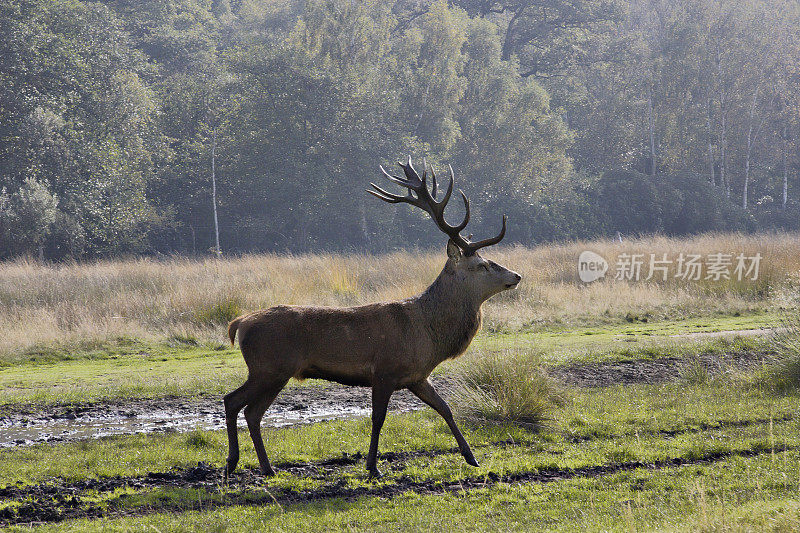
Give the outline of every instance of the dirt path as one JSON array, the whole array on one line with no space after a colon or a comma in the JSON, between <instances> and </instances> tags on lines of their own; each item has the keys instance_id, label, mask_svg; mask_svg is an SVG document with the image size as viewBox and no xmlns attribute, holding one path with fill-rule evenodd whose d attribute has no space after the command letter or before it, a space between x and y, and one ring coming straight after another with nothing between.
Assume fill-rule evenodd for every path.
<instances>
[{"instance_id":1,"label":"dirt path","mask_svg":"<svg viewBox=\"0 0 800 533\"><path fill-rule=\"evenodd\" d=\"M720 331L700 332L686 333L670 335L671 338L692 339L701 339L738 336L745 337L762 336L775 334L785 330L785 328L757 328L755 329L731 330Z\"/></svg>"},{"instance_id":2,"label":"dirt path","mask_svg":"<svg viewBox=\"0 0 800 533\"><path fill-rule=\"evenodd\" d=\"M173 431L187 431L195 429L215 430L224 428L221 400L217 398L183 399L177 398L54 408L52 412L13 413L0 418L0 447L15 447L41 443L59 442L128 434ZM724 354L706 354L683 358L672 357L649 360L570 364L551 368L550 372L556 379L568 386L587 387L656 383L678 379L689 372L701 370L712 376L732 369L749 370L757 368L774 355L767 352L732 352ZM293 387L284 390L265 416L264 427L273 427L316 422L327 419L368 416L370 412L369 389L332 385ZM394 394L389 409L394 412L405 412L425 406L406 390ZM439 386L443 388L440 377Z\"/></svg>"},{"instance_id":3,"label":"dirt path","mask_svg":"<svg viewBox=\"0 0 800 533\"><path fill-rule=\"evenodd\" d=\"M685 357L669 357L641 360L589 363L580 363L561 365L550 369L549 373L558 380L568 386L587 387L605 387L617 385L652 384L675 380L704 372L711 377L730 371L746 371L758 369L775 359L776 353L768 351L759 352L747 351L737 351L725 353L708 353Z\"/></svg>"}]
</instances>

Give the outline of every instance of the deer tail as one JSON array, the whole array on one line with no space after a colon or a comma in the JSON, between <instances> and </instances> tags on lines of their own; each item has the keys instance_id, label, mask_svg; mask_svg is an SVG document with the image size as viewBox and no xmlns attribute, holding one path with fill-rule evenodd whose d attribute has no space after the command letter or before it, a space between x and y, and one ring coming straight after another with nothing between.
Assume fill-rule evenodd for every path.
<instances>
[{"instance_id":1,"label":"deer tail","mask_svg":"<svg viewBox=\"0 0 800 533\"><path fill-rule=\"evenodd\" d=\"M228 335L230 339L231 344L234 344L236 334L239 324L244 317L243 315L236 318L229 323L228 330Z\"/></svg>"}]
</instances>

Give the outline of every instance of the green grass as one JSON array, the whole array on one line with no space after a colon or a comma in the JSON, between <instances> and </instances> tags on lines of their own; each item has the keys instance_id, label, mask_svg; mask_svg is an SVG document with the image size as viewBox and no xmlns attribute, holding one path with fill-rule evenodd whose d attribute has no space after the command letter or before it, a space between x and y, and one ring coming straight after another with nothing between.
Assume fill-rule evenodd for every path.
<instances>
[{"instance_id":1,"label":"green grass","mask_svg":"<svg viewBox=\"0 0 800 533\"><path fill-rule=\"evenodd\" d=\"M793 531L800 527L800 505L797 501L799 456L788 451L776 458L734 459L706 466L680 468L654 472L643 469L597 478L582 478L546 485L500 484L491 488L436 496L412 493L388 499L362 498L355 501L336 500L288 506L266 505L228 507L215 510L157 514L113 520L71 522L41 529L60 531L93 530L116 531L188 531L352 531L634 531L638 530L703 531L727 530L758 531ZM775 464L787 467L786 476ZM195 508L203 506L202 500L195 500Z\"/></svg>"},{"instance_id":2,"label":"green grass","mask_svg":"<svg viewBox=\"0 0 800 533\"><path fill-rule=\"evenodd\" d=\"M51 527L58 530L107 528L113 530L157 528L161 530L204 529L334 530L339 529L502 529L631 529L712 527L733 520L757 524L780 517L796 521L796 515L780 515L780 505L796 497L800 488L800 428L797 397L780 395L729 381L696 385L676 383L580 391L553 413L553 422L538 432L511 426L465 427L465 434L482 466L470 468L453 448L453 439L442 420L430 411L390 416L382 434L381 451L440 450L439 455L420 455L396 462L379 461L386 476L377 483L369 481L362 461L310 477L283 472L242 493L230 493L241 504L251 498L259 504L209 510L210 503L225 503L227 490L131 489L123 500L118 492L88 495L100 505L150 512L168 506L196 512L164 513L96 522L76 521ZM223 432L196 432L188 434L141 435L0 451L0 479L9 484L28 484L59 478L70 480L101 476L139 476L205 462L221 467L227 448ZM310 426L264 430L266 445L274 464L305 461L317 462L367 450L370 423L368 419L330 421ZM265 502L267 492L278 497L288 491L305 493L327 487L390 487L405 480L449 487L447 495L404 492L391 499L369 497L350 502L324 498L319 502L291 505ZM669 460L696 461L722 453L733 455L693 466L630 469L591 477L579 469L635 462L651 463ZM516 474L561 471L563 478L546 483L503 483ZM242 433L242 468L255 468L257 464L249 439ZM484 489L458 490L460 479L487 480L501 478ZM756 451L755 457L736 455Z\"/></svg>"},{"instance_id":3,"label":"green grass","mask_svg":"<svg viewBox=\"0 0 800 533\"><path fill-rule=\"evenodd\" d=\"M515 424L533 428L539 427L548 421L554 408L564 402L564 395L555 381L548 376L538 361L514 351L506 351L489 354L468 365L461 365L452 377L453 381L450 392L452 406L457 418L472 424Z\"/></svg>"},{"instance_id":4,"label":"green grass","mask_svg":"<svg viewBox=\"0 0 800 533\"><path fill-rule=\"evenodd\" d=\"M554 456L561 467L585 466L624 444L641 458L664 458L669 446L691 444L702 431L716 432L720 438L737 433L743 436L753 432L753 438L766 439L770 418L792 443L800 438L796 432L798 421L790 418L798 415L797 395L777 395L757 388L737 386L735 382L715 382L707 385L692 386L676 383L653 386L633 386L575 392L565 406L554 410L552 422L539 432L513 426L465 426L463 430L468 440L475 448L477 459L517 454L490 446L493 442L510 439L516 442L549 447L552 457L533 453L530 466L540 467L552 464ZM150 434L0 450L0 479L8 483L41 481L53 477L76 478L98 476L143 475L152 470L161 471L177 466L190 466L202 461L221 466L227 451L227 438L222 431L199 431L186 434ZM323 422L311 425L277 429L265 428L264 435L273 463L319 461L366 451L371 423L367 418ZM450 450L455 442L443 421L430 410L390 416L382 433L381 452L421 449ZM255 468L257 464L249 437L242 432L242 466ZM471 473L482 472L465 466L458 452L439 459ZM744 421L760 421L748 427L735 428ZM664 432L685 436L665 439ZM355 469L362 475L363 464ZM414 461L427 462L429 457ZM594 457L586 455L592 449Z\"/></svg>"},{"instance_id":5,"label":"green grass","mask_svg":"<svg viewBox=\"0 0 800 533\"><path fill-rule=\"evenodd\" d=\"M95 352L74 352L72 360L60 360L51 363L31 362L0 368L0 411L16 408L57 404L88 403L106 400L175 396L192 396L200 394L217 394L228 391L242 383L247 372L239 352L229 347L204 345L179 347L169 344L146 344L137 342L115 350L102 349ZM98 353L97 358L90 357L90 353Z\"/></svg>"},{"instance_id":6,"label":"green grass","mask_svg":"<svg viewBox=\"0 0 800 533\"><path fill-rule=\"evenodd\" d=\"M530 328L519 331L501 332L479 336L473 341L471 349L478 351L493 351L524 348L540 353L543 362L553 364L578 361L618 360L617 355L628 350L645 350L651 347L678 346L696 343L700 344L716 339L721 332L732 332L773 328L778 324L780 315L771 310L746 314L725 315L721 314L677 320L618 322L598 326L564 329L550 326L538 329Z\"/></svg>"}]
</instances>

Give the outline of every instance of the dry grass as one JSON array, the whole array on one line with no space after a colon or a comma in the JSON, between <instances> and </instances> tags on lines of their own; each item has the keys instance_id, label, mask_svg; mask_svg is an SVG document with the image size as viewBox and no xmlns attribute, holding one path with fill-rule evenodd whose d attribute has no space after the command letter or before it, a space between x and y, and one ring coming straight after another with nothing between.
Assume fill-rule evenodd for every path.
<instances>
[{"instance_id":1,"label":"dry grass","mask_svg":"<svg viewBox=\"0 0 800 533\"><path fill-rule=\"evenodd\" d=\"M469 365L461 365L451 378L452 382L449 395L456 416L462 420L478 425L493 424L509 424L522 426L531 429L537 429L550 419L554 409L565 402L564 393L538 362L527 354L506 351L485 355Z\"/></svg>"},{"instance_id":2,"label":"dry grass","mask_svg":"<svg viewBox=\"0 0 800 533\"><path fill-rule=\"evenodd\" d=\"M42 265L25 259L0 264L0 356L39 345L121 337L160 338L176 334L205 339L223 339L225 321L241 312L281 304L350 305L408 297L424 289L437 275L445 259L443 252L399 252L378 256L356 255L249 256L227 259L114 260L85 264ZM492 299L486 306L486 328L496 330L543 325L619 321L631 313L656 319L734 312L786 304L787 287L800 285L800 240L797 235L744 236L738 235L711 235L687 239L649 238L623 243L608 241L583 242L527 248L504 248L488 251L486 255L520 272L524 279L519 289ZM706 254L719 252L763 255L761 275L757 282L680 280L627 282L605 279L587 286L578 281L576 271L577 255L587 248L603 255L613 268L619 253L667 254L674 259L680 252Z\"/></svg>"}]
</instances>

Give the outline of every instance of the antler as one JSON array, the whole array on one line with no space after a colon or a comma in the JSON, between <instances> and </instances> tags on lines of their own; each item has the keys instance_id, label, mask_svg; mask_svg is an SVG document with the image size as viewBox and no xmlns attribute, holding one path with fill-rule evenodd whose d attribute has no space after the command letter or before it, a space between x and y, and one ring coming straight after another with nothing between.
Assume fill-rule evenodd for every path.
<instances>
[{"instance_id":1,"label":"antler","mask_svg":"<svg viewBox=\"0 0 800 533\"><path fill-rule=\"evenodd\" d=\"M440 202L436 200L438 190L435 173L431 165L431 191L428 190L427 179L427 163L423 161L424 168L421 178L414 168L409 155L408 164L397 163L404 170L405 178L390 174L381 166L381 170L388 179L408 189L408 193L404 196L397 195L384 190L373 183L369 183L375 190L366 190L371 194L388 203L408 203L424 210L431 216L441 230L462 250L465 255L471 255L481 248L498 243L503 239L506 229L506 215L502 219L502 229L496 237L474 242L460 235L460 231L464 229L470 220L470 204L463 191L459 190L465 205L465 215L463 221L455 227L447 223L444 216L444 210L450 198L454 184L454 173L452 167L448 165L450 173L450 181L444 196Z\"/></svg>"}]
</instances>

